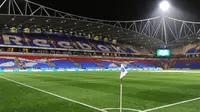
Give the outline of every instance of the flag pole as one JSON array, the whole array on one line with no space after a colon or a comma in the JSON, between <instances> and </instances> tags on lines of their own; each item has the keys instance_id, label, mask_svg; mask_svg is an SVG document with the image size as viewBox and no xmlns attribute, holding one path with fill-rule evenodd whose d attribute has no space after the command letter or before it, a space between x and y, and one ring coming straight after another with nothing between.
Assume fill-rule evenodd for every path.
<instances>
[{"instance_id":1,"label":"flag pole","mask_svg":"<svg viewBox=\"0 0 200 112\"><path fill-rule=\"evenodd\" d=\"M121 68L120 79L120 112L122 112L122 101L123 103L122 98L122 80L124 76L128 73L123 65L124 64L121 64Z\"/></svg>"},{"instance_id":2,"label":"flag pole","mask_svg":"<svg viewBox=\"0 0 200 112\"><path fill-rule=\"evenodd\" d=\"M120 112L122 112L122 77L120 80Z\"/></svg>"}]
</instances>

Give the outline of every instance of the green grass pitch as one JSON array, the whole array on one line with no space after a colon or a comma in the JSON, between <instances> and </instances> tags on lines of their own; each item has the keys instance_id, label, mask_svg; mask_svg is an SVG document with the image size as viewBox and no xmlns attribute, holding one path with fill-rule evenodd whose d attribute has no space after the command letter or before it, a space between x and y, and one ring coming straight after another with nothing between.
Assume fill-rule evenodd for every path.
<instances>
[{"instance_id":1,"label":"green grass pitch","mask_svg":"<svg viewBox=\"0 0 200 112\"><path fill-rule=\"evenodd\" d=\"M42 73L38 72L32 73L0 73L0 112L101 112L96 109L92 108L73 102L74 100L82 103L99 109L110 108L119 108L119 87L120 83L119 76L119 71L101 71L97 72L50 72ZM122 112L138 112L140 111L128 110L128 109L145 110L166 105L189 100L200 97L200 72L196 71L180 72L155 72L133 71L129 71L129 73L124 77L123 82L123 108L129 108ZM200 99L196 100L163 108L153 110L148 112L200 112ZM110 109L112 110L107 110L107 112L120 112L116 109ZM66 100L71 98L73 101ZM58 94L58 97L54 96ZM44 92L49 92L49 94Z\"/></svg>"}]
</instances>

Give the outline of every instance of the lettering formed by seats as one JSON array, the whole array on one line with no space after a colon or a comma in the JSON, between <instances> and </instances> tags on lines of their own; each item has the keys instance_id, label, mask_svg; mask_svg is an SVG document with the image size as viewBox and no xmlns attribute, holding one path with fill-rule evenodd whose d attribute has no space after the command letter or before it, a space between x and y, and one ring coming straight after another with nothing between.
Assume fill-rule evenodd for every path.
<instances>
[{"instance_id":1,"label":"lettering formed by seats","mask_svg":"<svg viewBox=\"0 0 200 112\"><path fill-rule=\"evenodd\" d=\"M78 41L77 42L77 38L76 41L71 40L75 43L76 43L77 47L76 48L73 44L72 46L72 42L66 40L66 41L61 40L59 41L60 40L55 41L56 46L58 46L60 48L69 49L73 49L71 50L75 49L88 50L96 50L104 52L109 52L113 50L116 52L120 53L124 53L128 52L123 50L118 46L116 46L111 44L110 43L108 47L102 43L101 44L97 42L98 43L94 43L94 46L95 44L97 49L95 49L91 46L89 45L92 45L81 41L82 40ZM0 40L0 44L12 45L21 46L27 46L29 45L33 47L42 47L47 48L51 47L51 43L47 41L49 39L34 38L30 39L30 41L28 45L27 44L22 37L15 35L2 35L2 39Z\"/></svg>"}]
</instances>

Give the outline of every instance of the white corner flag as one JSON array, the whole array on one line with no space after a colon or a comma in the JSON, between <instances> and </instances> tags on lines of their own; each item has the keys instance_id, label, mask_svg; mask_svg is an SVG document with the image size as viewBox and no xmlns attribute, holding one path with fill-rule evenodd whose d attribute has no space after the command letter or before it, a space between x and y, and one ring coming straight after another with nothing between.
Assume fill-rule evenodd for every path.
<instances>
[{"instance_id":1,"label":"white corner flag","mask_svg":"<svg viewBox=\"0 0 200 112\"><path fill-rule=\"evenodd\" d=\"M128 73L123 64L121 64L121 68L120 79L121 79Z\"/></svg>"},{"instance_id":2,"label":"white corner flag","mask_svg":"<svg viewBox=\"0 0 200 112\"><path fill-rule=\"evenodd\" d=\"M120 112L122 112L122 78L128 73L123 64L121 64L121 68L120 79Z\"/></svg>"}]
</instances>

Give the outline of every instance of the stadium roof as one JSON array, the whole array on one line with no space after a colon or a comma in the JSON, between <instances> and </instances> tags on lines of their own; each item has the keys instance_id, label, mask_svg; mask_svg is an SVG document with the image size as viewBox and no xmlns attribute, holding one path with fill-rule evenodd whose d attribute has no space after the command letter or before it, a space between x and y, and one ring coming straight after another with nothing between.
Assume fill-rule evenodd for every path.
<instances>
[{"instance_id":1,"label":"stadium roof","mask_svg":"<svg viewBox=\"0 0 200 112\"><path fill-rule=\"evenodd\" d=\"M35 28L33 27L44 29L49 29L62 30L66 32L72 32L89 34L97 36L107 37L115 39L124 43L149 47L152 47L152 49L156 49L164 45L171 47L177 47L182 45L199 41L199 37L198 34L200 30L200 22L193 22L180 20L168 17L156 17L142 20L124 21L116 21L102 20L84 17L71 14L56 10L27 0L3 0L0 4L0 24L3 28L4 26L13 27L22 27Z\"/></svg>"}]
</instances>

